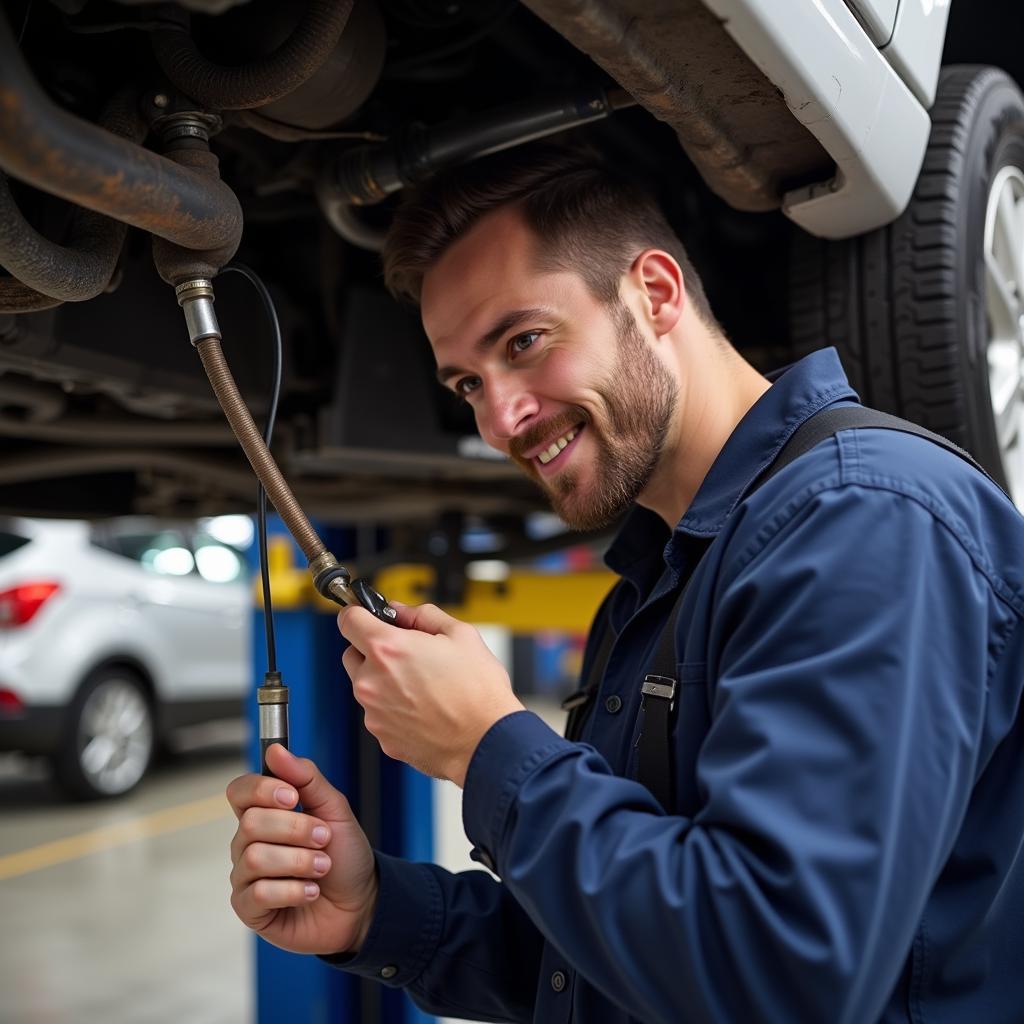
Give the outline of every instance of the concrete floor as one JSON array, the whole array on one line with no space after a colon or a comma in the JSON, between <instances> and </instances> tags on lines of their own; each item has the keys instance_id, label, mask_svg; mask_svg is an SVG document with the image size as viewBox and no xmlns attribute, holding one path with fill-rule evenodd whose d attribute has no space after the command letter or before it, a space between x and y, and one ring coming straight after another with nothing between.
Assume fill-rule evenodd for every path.
<instances>
[{"instance_id":1,"label":"concrete floor","mask_svg":"<svg viewBox=\"0 0 1024 1024\"><path fill-rule=\"evenodd\" d=\"M7 755L0 761L0 1020L5 1024L129 1024L160 1024L186 1021L198 1024L238 1024L252 1017L251 938L228 906L228 846L236 825L222 793L227 781L242 771L241 727L233 727L234 738L216 739L156 770L135 794L109 804L68 805L50 784L42 766Z\"/></svg>"},{"instance_id":2,"label":"concrete floor","mask_svg":"<svg viewBox=\"0 0 1024 1024\"><path fill-rule=\"evenodd\" d=\"M51 786L43 765L12 755L0 755L0 1024L243 1024L253 1019L252 937L235 917L228 904L229 843L236 824L223 796L226 783L243 770L243 726L231 724L193 733L191 749L157 768L134 794L112 803L70 804ZM438 784L435 802L435 860L454 870L473 866L460 820L460 791L450 784ZM547 705L536 709L558 729L562 714Z\"/></svg>"}]
</instances>

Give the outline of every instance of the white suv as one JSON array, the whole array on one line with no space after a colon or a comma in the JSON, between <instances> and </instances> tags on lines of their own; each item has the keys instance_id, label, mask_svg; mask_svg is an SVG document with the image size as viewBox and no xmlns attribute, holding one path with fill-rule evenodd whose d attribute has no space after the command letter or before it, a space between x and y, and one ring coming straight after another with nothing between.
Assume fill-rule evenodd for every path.
<instances>
[{"instance_id":1,"label":"white suv","mask_svg":"<svg viewBox=\"0 0 1024 1024\"><path fill-rule=\"evenodd\" d=\"M248 676L248 646L251 600L244 558L233 548L194 528L180 525L156 526L136 519L102 524L0 518L0 749L50 755L57 779L71 795L86 798L118 795L132 789L146 772L157 741L179 726L240 714Z\"/></svg>"}]
</instances>

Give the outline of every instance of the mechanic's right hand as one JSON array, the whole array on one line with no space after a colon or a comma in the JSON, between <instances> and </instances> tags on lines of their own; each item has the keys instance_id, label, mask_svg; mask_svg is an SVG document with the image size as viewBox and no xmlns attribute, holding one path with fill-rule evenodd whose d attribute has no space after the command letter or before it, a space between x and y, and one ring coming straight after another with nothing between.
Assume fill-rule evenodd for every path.
<instances>
[{"instance_id":1,"label":"mechanic's right hand","mask_svg":"<svg viewBox=\"0 0 1024 1024\"><path fill-rule=\"evenodd\" d=\"M276 778L250 773L236 778L227 786L227 798L240 823L231 843L231 905L241 921L275 946L294 952L327 954L358 951L364 940L375 908L378 886L373 852L344 795L327 782L311 760L296 758L279 743L269 746L265 757ZM291 810L300 799L305 813Z\"/></svg>"}]
</instances>

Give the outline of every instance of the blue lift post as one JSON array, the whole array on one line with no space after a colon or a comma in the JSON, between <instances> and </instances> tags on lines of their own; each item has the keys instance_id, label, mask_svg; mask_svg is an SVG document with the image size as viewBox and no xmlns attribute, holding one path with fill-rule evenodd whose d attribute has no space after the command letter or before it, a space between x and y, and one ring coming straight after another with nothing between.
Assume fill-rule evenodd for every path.
<instances>
[{"instance_id":1,"label":"blue lift post","mask_svg":"<svg viewBox=\"0 0 1024 1024\"><path fill-rule=\"evenodd\" d=\"M362 712L354 700L340 659L346 644L338 632L334 615L310 602L297 607L280 606L273 593L278 668L290 690L290 747L299 756L310 757L333 784L346 794L376 849L414 860L431 860L433 849L432 780L382 755L374 739L362 728ZM355 978L310 956L287 953L255 936L255 1021L262 1024L429 1024L436 1019L421 1012L404 993ZM263 681L266 659L263 613L257 603L254 609L251 648L253 694L247 702L252 727L248 761L252 770L259 771L259 745L255 688ZM343 562L352 555L354 532L344 529L319 530L328 547ZM279 542L282 535L292 544L295 566L304 567L306 562L277 516L269 517L268 534ZM254 544L249 558L256 567L258 552Z\"/></svg>"}]
</instances>

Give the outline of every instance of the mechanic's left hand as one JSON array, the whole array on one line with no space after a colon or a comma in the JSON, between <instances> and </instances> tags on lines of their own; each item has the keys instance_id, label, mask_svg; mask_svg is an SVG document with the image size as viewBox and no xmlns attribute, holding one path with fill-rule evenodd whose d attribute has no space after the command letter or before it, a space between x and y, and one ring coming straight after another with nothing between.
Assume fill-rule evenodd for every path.
<instances>
[{"instance_id":1,"label":"mechanic's left hand","mask_svg":"<svg viewBox=\"0 0 1024 1024\"><path fill-rule=\"evenodd\" d=\"M351 644L341 660L352 682L354 696L365 712L365 726L378 740L384 753L434 777L450 779L461 787L473 753L484 734L500 718L525 708L513 693L507 671L488 649L476 628L453 618L433 605L405 606L396 604L397 626L379 621L365 609L349 605L338 614L339 631Z\"/></svg>"}]
</instances>

